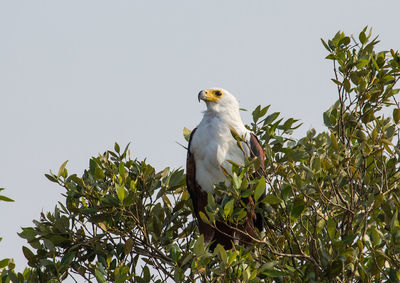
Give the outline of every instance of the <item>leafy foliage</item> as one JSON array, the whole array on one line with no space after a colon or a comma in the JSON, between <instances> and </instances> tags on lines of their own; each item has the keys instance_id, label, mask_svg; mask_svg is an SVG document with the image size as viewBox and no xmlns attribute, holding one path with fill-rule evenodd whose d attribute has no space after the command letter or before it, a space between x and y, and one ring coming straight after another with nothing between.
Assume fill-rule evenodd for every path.
<instances>
[{"instance_id":1,"label":"leafy foliage","mask_svg":"<svg viewBox=\"0 0 400 283\"><path fill-rule=\"evenodd\" d=\"M144 162L132 160L128 157L128 146L122 153L118 144L115 144L115 151L108 151L102 155L91 159L89 169L84 172L83 176L69 175L64 163L57 174L46 174L47 178L65 188L66 204L60 203L53 213L42 214L39 222L35 222L36 228L24 228L20 236L26 238L35 252L24 246L24 253L34 271L32 280L63 280L70 274L78 274L90 282L96 278L98 282L112 281L117 282L148 282L155 279L157 275L151 275L148 265L159 271L159 279L164 281L175 276L175 268L182 260L181 251L186 250L191 241L189 235L193 233L195 225L187 219L191 214L185 185L183 169L171 171L167 168L157 174L154 168Z\"/></svg>"},{"instance_id":2,"label":"leafy foliage","mask_svg":"<svg viewBox=\"0 0 400 283\"><path fill-rule=\"evenodd\" d=\"M30 271L27 267L23 273L17 273L15 270L15 264L13 259L11 258L3 258L5 259L0 259L0 278L1 282L10 282L10 280L13 282L23 282L28 278ZM6 196L2 195L0 195L0 201L10 202L14 202L14 200ZM4 188L0 188L0 192L4 190ZM3 238L0 238L0 243L2 239Z\"/></svg>"},{"instance_id":3,"label":"leafy foliage","mask_svg":"<svg viewBox=\"0 0 400 283\"><path fill-rule=\"evenodd\" d=\"M400 77L400 55L392 50L379 52L374 50L378 42L365 28L356 39L339 32L329 41L322 41L334 66L334 79L338 93L338 101L322 115L328 132L317 133L312 129L301 139L295 140L291 137L293 130L300 126L297 119L281 119L278 113L268 113L269 107L257 107L253 112L253 122L248 126L258 137L266 153L266 167L261 177L253 178L261 168L256 159L249 159L243 166L232 163L234 173L226 175L232 185L216 184L217 198L209 194L207 210L200 217L212 226L218 221L224 221L235 228L244 221L249 210L249 203L244 200L252 196L259 211L264 214L266 230L248 233L249 244L225 250L220 244L211 252L197 231L186 187L184 170L171 170L167 168L159 172L145 162L130 159L127 147L122 152L116 143L114 149L90 160L89 168L81 177L69 175L64 162L57 175L48 173L46 177L64 188L66 201L58 205L53 213L42 214L39 221L34 221L35 226L24 228L20 234L31 246L22 248L30 266L29 280L54 282L76 276L100 282L164 282L168 280L179 282L261 282L368 282L373 281L400 282L400 255L399 193L400 167L399 134L400 110L395 96L399 91L395 86ZM231 133L242 147L241 137ZM186 129L184 135L188 136L190 131Z\"/></svg>"}]
</instances>

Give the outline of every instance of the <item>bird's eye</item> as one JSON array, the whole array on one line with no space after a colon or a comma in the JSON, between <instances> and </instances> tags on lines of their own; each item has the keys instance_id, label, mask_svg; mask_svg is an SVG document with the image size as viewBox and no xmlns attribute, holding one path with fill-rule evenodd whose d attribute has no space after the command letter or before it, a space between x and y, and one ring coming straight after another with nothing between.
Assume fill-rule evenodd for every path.
<instances>
[{"instance_id":1,"label":"bird's eye","mask_svg":"<svg viewBox=\"0 0 400 283\"><path fill-rule=\"evenodd\" d=\"M218 91L215 92L215 95L219 97L222 96L222 92L218 90Z\"/></svg>"}]
</instances>

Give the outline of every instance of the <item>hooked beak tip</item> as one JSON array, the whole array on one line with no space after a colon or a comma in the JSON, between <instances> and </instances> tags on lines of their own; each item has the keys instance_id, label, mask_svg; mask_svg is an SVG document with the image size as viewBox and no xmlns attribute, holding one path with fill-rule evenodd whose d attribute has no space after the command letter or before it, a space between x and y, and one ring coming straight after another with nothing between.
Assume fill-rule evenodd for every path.
<instances>
[{"instance_id":1,"label":"hooked beak tip","mask_svg":"<svg viewBox=\"0 0 400 283\"><path fill-rule=\"evenodd\" d=\"M198 98L199 103L202 98L203 93L204 91L203 90L199 92L198 97Z\"/></svg>"}]
</instances>

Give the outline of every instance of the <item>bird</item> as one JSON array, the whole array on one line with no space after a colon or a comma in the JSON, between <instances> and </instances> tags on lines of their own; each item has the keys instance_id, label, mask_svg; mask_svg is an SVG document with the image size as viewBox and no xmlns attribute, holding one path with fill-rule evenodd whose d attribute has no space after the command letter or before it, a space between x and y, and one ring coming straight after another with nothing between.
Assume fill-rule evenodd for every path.
<instances>
[{"instance_id":1,"label":"bird","mask_svg":"<svg viewBox=\"0 0 400 283\"><path fill-rule=\"evenodd\" d=\"M230 185L225 173L232 174L232 161L239 164L244 164L245 157L257 157L260 162L260 170L265 171L265 154L259 141L255 135L245 127L240 115L239 101L229 92L221 88L213 88L199 91L198 96L199 102L204 101L207 108L200 123L191 132L187 149L186 172L186 179L187 189L193 205L194 213L198 223L199 232L204 236L204 240L212 250L220 243L225 249L230 249L236 244L250 242L246 233L252 234L255 226L260 232L263 228L263 218L260 212L255 213L253 200L251 196L247 199L247 203L251 209L247 215L247 221L238 229L234 229L229 225L221 221L216 221L216 229L203 221L200 216L200 212L204 213L207 205L207 193L214 193L214 184L224 183ZM232 130L247 141L240 149L237 141L232 134ZM238 233L240 229L244 233Z\"/></svg>"}]
</instances>

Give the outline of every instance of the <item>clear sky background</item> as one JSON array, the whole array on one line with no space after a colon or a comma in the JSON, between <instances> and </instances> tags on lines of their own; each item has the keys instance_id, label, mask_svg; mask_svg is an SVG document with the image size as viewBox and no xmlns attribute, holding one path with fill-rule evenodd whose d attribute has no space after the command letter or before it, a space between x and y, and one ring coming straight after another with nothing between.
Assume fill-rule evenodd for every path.
<instances>
[{"instance_id":1,"label":"clear sky background","mask_svg":"<svg viewBox=\"0 0 400 283\"><path fill-rule=\"evenodd\" d=\"M330 38L339 30L357 35L368 24L381 39L380 49L400 49L399 15L400 1L270 1L266 0L242 1L188 1L104 1L98 0L70 1L8 1L0 1L0 186L7 189L1 193L15 199L14 203L0 202L0 258L12 257L16 260L17 270L22 270L26 263L21 249L26 243L15 234L21 231L20 227L31 226L33 219L38 219L41 211L51 211L62 196L63 190L43 177L51 169L54 173L65 160L69 160L67 167L70 173L81 174L87 166L90 157L113 147L115 140L123 147L130 141L132 157L145 158L159 170L167 166L175 168L185 166L186 151L175 142L185 143L182 134L183 127L194 128L200 120L206 105L198 103L197 94L202 89L218 86L227 89L239 99L242 108L252 110L258 105L272 105L270 110L282 112L283 117L298 117L304 124L297 133L298 137L310 128L323 129L322 114L336 99L335 87L330 80L333 74L331 62L323 58L328 54L320 42L320 38ZM251 112L242 112L243 120L248 123L251 119Z\"/></svg>"}]
</instances>

